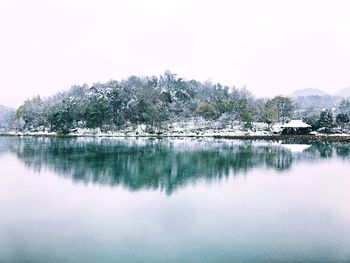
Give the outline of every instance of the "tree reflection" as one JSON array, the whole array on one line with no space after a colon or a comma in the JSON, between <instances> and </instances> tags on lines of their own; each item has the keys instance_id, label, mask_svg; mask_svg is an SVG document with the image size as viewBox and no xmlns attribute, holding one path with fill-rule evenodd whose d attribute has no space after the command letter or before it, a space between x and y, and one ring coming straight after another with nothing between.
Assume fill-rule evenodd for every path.
<instances>
[{"instance_id":1,"label":"tree reflection","mask_svg":"<svg viewBox=\"0 0 350 263\"><path fill-rule=\"evenodd\" d=\"M220 180L226 177L245 174L254 168L263 167L281 172L290 169L293 162L304 161L314 161L332 157L333 153L345 159L350 153L350 145L338 144L316 144L301 152L293 152L281 144L261 143L253 143L249 141L234 141L174 139L95 139L73 138L68 139L52 138L17 138L11 140L11 151L16 153L18 158L31 168L39 172L43 169L53 170L56 174L71 178L75 182L91 183L112 186L121 185L131 190L152 189L160 189L169 195L186 184L204 181ZM1 138L1 146L10 139Z\"/></svg>"}]
</instances>

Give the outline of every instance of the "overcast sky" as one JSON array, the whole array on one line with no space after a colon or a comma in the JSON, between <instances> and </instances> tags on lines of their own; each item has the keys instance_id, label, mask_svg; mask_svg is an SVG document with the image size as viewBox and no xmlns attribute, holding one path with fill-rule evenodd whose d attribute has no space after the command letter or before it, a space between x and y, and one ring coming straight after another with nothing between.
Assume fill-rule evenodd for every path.
<instances>
[{"instance_id":1,"label":"overcast sky","mask_svg":"<svg viewBox=\"0 0 350 263\"><path fill-rule=\"evenodd\" d=\"M47 96L76 84L103 82L112 79L121 79L131 75L158 75L168 70L187 79L207 80L237 87L245 86L257 96L268 96L291 93L294 89L309 88L319 88L331 93L350 85L350 1L295 0L291 1L276 0L206 1L174 0L122 1L110 0L0 0L0 104L18 106L24 99L38 94Z\"/></svg>"}]
</instances>

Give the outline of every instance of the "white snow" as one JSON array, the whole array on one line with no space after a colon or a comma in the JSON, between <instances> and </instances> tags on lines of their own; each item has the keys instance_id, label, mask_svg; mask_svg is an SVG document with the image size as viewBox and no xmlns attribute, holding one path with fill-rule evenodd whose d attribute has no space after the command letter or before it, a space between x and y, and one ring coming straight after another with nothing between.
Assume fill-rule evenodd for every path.
<instances>
[{"instance_id":1,"label":"white snow","mask_svg":"<svg viewBox=\"0 0 350 263\"><path fill-rule=\"evenodd\" d=\"M251 128L247 129L244 125L237 122L229 122L225 125L219 122L209 122L199 118L191 118L186 121L180 121L172 123L164 124L161 129L153 128L153 130L143 124L139 125L125 125L122 129L109 131L102 131L98 128L95 129L79 128L69 134L69 136L84 137L155 137L159 136L166 137L226 137L249 136L267 136L278 135L282 131L283 127L310 127L307 124L302 122L302 120L293 120L289 123L283 125L280 123L275 124L269 129L267 124L262 122L253 122ZM58 133L51 132L47 131L25 132L0 132L0 135L27 136L54 136ZM316 136L327 136L316 132L309 133ZM341 133L343 134L335 134L332 136L349 136L349 134Z\"/></svg>"},{"instance_id":2,"label":"white snow","mask_svg":"<svg viewBox=\"0 0 350 263\"><path fill-rule=\"evenodd\" d=\"M311 126L305 123L301 120L291 120L290 122L283 125L282 124L282 128L306 128L311 127Z\"/></svg>"}]
</instances>

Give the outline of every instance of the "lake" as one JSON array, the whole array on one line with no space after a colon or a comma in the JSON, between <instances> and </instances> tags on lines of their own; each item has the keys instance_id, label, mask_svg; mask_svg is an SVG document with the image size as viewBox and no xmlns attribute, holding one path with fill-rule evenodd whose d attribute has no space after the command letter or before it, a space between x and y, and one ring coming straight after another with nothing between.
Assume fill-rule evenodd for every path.
<instances>
[{"instance_id":1,"label":"lake","mask_svg":"<svg viewBox=\"0 0 350 263\"><path fill-rule=\"evenodd\" d=\"M350 262L350 144L322 143L310 145L285 144L274 142L202 139L90 138L62 138L0 137L0 262L36 262L206 262Z\"/></svg>"}]
</instances>

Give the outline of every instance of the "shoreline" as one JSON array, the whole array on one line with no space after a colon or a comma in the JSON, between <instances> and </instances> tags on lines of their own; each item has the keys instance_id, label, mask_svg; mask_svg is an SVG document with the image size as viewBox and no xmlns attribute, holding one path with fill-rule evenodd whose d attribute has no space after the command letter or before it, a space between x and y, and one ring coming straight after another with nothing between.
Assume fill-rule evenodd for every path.
<instances>
[{"instance_id":1,"label":"shoreline","mask_svg":"<svg viewBox=\"0 0 350 263\"><path fill-rule=\"evenodd\" d=\"M102 133L98 134L68 134L64 135L53 133L44 133L26 132L22 133L6 132L1 132L0 137L35 137L58 138L127 138L195 138L210 138L217 139L240 140L268 141L278 141L296 143L318 143L322 142L327 143L337 142L346 143L350 143L350 134L342 135L331 134L329 135L324 134L314 135L254 135L250 134L244 135L211 134L145 134L137 135L133 134L129 135L124 134L106 134Z\"/></svg>"}]
</instances>

